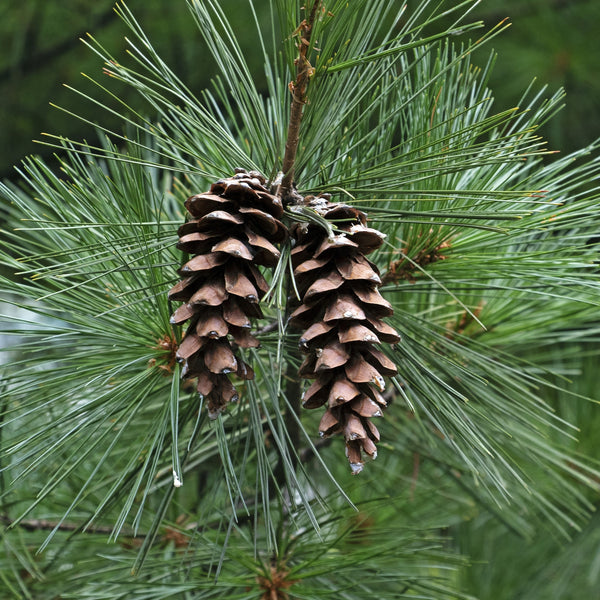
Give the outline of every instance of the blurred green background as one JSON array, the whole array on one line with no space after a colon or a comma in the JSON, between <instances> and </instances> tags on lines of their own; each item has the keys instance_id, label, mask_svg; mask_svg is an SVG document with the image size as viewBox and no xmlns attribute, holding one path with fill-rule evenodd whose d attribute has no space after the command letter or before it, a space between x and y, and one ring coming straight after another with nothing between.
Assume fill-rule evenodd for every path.
<instances>
[{"instance_id":1,"label":"blurred green background","mask_svg":"<svg viewBox=\"0 0 600 600\"><path fill-rule=\"evenodd\" d=\"M0 4L0 121L0 177L10 177L14 172L12 166L30 152L49 156L53 149L34 143L43 131L77 139L93 136L93 131L71 116L48 105L52 103L95 120L89 105L61 84L67 84L84 91L93 89L79 73L85 73L102 82L101 61L78 40L90 32L116 56L123 56L126 30L113 11L114 0L3 0ZM548 83L548 94L562 86L567 90L567 106L544 130L551 148L567 151L583 146L600 135L600 79L599 75L600 37L596 34L600 21L600 3L596 0L510 0L506 1L484 0L472 11L472 20L483 20L489 28L508 16L513 25L488 46L499 54L491 84L499 110L516 105L532 79L536 78L536 89ZM195 92L208 85L212 72L193 21L189 18L185 0L128 0L128 4L163 58ZM248 19L247 4L244 0L222 0L221 5L230 10L241 44L252 67L260 74L260 60ZM140 109L140 101L129 89L121 89L125 101ZM264 17L265 27L269 27L266 0L254 0L258 10ZM116 116L112 124L103 113L101 123L109 127L120 127Z\"/></svg>"}]
</instances>

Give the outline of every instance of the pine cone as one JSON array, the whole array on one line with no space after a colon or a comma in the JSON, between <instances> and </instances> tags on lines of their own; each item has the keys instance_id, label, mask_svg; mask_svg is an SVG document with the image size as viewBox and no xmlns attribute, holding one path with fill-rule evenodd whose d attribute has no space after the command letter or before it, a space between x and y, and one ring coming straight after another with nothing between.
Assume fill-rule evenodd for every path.
<instances>
[{"instance_id":1,"label":"pine cone","mask_svg":"<svg viewBox=\"0 0 600 600\"><path fill-rule=\"evenodd\" d=\"M364 256L381 245L384 235L366 226L366 215L357 209L343 204L330 203L328 194L318 198L306 197L305 202L340 231L331 237L326 230L313 223L306 225L297 224L291 233L297 242L292 252L292 265L302 304L289 316L291 325L305 330L300 339L300 347L307 355L299 371L300 376L315 380L303 396L303 407L316 408L327 404L327 409L320 422L319 431L322 436L344 434L347 454L353 473L362 471L364 454L375 459L379 432L369 417L381 416L386 403L382 395L385 386L384 377L397 374L395 364L374 346L382 342L395 343L401 339L396 331L380 319L393 313L392 307L380 294L377 288L381 283L378 268Z\"/></svg>"},{"instance_id":2,"label":"pine cone","mask_svg":"<svg viewBox=\"0 0 600 600\"><path fill-rule=\"evenodd\" d=\"M253 370L236 353L237 347L246 348L257 347L260 343L250 332L252 318L262 318L262 313L258 302L268 290L268 284L256 265L271 267L277 264L280 254L274 244L283 241L287 234L287 229L280 221L283 211L281 200L267 191L265 178L257 172L237 169L234 176L212 184L210 191L192 196L184 204L191 218L178 229L179 249L194 256L178 270L182 279L168 292L169 299L185 302L171 316L171 324L190 322L177 352L177 359L184 363L182 378L198 377L197 388L200 395L207 398L209 417L216 418L229 402L238 400L238 393L227 375L234 372L242 381L254 378Z\"/></svg>"}]
</instances>

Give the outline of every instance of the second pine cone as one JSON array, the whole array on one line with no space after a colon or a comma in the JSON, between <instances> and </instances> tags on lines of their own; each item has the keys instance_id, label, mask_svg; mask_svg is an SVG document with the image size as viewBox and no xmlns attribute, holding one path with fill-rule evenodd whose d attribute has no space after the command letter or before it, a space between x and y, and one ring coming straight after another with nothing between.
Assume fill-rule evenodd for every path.
<instances>
[{"instance_id":1,"label":"second pine cone","mask_svg":"<svg viewBox=\"0 0 600 600\"><path fill-rule=\"evenodd\" d=\"M332 235L314 223L296 225L291 232L297 243L292 252L295 281L301 298L300 306L290 315L290 325L305 330L300 339L300 346L306 357L299 371L299 376L315 380L303 395L303 406L307 408L327 407L318 430L323 437L341 433L345 439L347 457L354 474L362 470L365 456L375 458L379 432L370 419L381 415L386 403L382 394L385 387L384 377L396 375L397 370L393 362L377 347L381 342L395 343L400 340L398 333L381 319L394 313L391 306L380 294L377 288L381 283L378 268L364 256L383 244L384 234L366 226L366 215L354 207L329 202L328 194L322 197L305 199L306 205L330 222L337 232Z\"/></svg>"}]
</instances>

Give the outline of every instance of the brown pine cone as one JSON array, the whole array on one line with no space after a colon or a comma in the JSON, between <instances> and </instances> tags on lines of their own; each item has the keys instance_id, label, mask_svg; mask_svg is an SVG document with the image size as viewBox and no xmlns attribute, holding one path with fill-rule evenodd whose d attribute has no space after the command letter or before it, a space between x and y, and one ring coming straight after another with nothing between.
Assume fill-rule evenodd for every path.
<instances>
[{"instance_id":1,"label":"brown pine cone","mask_svg":"<svg viewBox=\"0 0 600 600\"><path fill-rule=\"evenodd\" d=\"M289 316L291 325L305 330L300 339L300 348L307 354L299 372L300 376L315 380L302 397L306 409L328 405L319 427L321 436L343 434L346 442L346 453L353 473L361 472L365 455L375 459L379 432L369 418L380 416L386 403L382 395L385 385L384 377L396 375L397 371L393 362L374 345L382 342L395 343L401 339L394 329L381 320L393 313L392 307L380 294L377 288L381 283L378 268L364 256L382 245L384 235L366 226L366 215L357 209L343 204L330 203L328 194L318 198L305 198L306 204L331 223L335 233L331 237L326 230L313 223L295 225L291 234L297 241L292 253L295 280L301 299L300 306Z\"/></svg>"},{"instance_id":2,"label":"brown pine cone","mask_svg":"<svg viewBox=\"0 0 600 600\"><path fill-rule=\"evenodd\" d=\"M191 218L178 229L179 249L194 256L178 270L182 279L168 293L169 300L184 301L171 317L171 324L181 324L190 321L177 353L177 359L184 363L182 377L198 377L197 388L200 395L207 398L209 417L216 418L229 402L238 400L238 394L227 374L234 373L242 380L252 379L255 373L236 353L237 347L246 348L257 347L260 343L250 332L252 318L262 318L262 313L258 303L268 290L268 284L256 265L271 267L277 264L280 254L274 244L282 242L287 234L287 229L280 221L283 211L281 200L267 191L265 178L257 172L237 169L234 176L212 184L210 191L192 196L184 204Z\"/></svg>"}]
</instances>

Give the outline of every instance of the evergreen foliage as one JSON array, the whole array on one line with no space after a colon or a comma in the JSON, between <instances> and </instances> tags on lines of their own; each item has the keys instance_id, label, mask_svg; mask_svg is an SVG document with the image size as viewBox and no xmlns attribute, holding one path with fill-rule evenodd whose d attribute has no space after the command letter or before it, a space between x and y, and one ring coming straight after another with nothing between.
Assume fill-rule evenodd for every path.
<instances>
[{"instance_id":1,"label":"evergreen foliage","mask_svg":"<svg viewBox=\"0 0 600 600\"><path fill-rule=\"evenodd\" d=\"M581 598L598 585L598 565L589 549L598 545L590 515L598 499L598 471L590 456L599 410L590 399L598 339L598 142L564 157L547 148L538 131L560 109L564 94L529 88L516 108L497 112L487 83L496 57L483 47L506 25L486 30L468 18L475 2L437 4L424 1L404 12L399 2L368 0L319 2L306 55L311 65L294 166L296 191L301 197L325 193L368 214L369 224L387 234L385 244L368 256L381 270L381 292L396 310L389 322L402 336L401 343L382 348L399 370L385 394L389 407L377 424L382 433L378 457L353 478L341 454L344 441L315 438L320 415L300 408L298 335L287 323L295 293L290 240L282 244L278 266L266 273L271 287L261 302L264 319L252 330L262 346L239 350L255 376L239 384L240 401L212 422L195 389L182 380L175 354L183 332L169 322L175 307L166 299L184 259L175 247L186 199L240 168L259 171L273 183L282 167L302 27L312 3L269 0L270 22L255 21L255 44L261 48L269 94L263 96L218 0L188 0L189 9L220 73L211 87L195 95L162 60L124 3L116 11L130 30L127 56L115 56L90 36L87 44L103 60L105 76L132 87L148 104L144 115L122 102L123 130L104 128L101 114L116 97L107 78L91 77L96 93L81 92L97 115L98 143L45 135L45 143L58 149L52 164L31 156L22 163L20 185L2 184L1 298L20 311L3 316L3 333L15 337L2 370L0 417L0 517L3 522L0 576L8 598L348 598ZM336 230L313 209L286 199L286 224L301 222ZM527 543L527 559L517 572L503 566ZM545 575L562 572L556 588L549 589Z\"/></svg>"}]
</instances>

